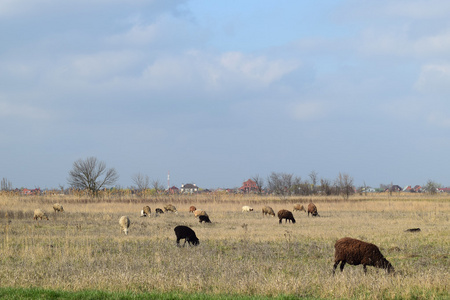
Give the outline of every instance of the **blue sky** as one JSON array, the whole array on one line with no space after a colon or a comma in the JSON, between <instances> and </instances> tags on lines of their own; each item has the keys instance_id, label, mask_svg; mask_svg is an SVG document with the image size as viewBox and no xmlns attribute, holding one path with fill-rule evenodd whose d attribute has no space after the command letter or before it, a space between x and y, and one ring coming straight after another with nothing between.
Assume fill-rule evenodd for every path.
<instances>
[{"instance_id":1,"label":"blue sky","mask_svg":"<svg viewBox=\"0 0 450 300\"><path fill-rule=\"evenodd\" d=\"M67 185L68 173L77 159L94 156L117 170L120 176L118 184L123 187L131 186L133 174L142 173L165 185L168 170L171 174L171 185L194 183L204 188L237 187L245 180L255 175L265 178L272 172L292 173L304 179L314 170L320 178L334 180L340 172L350 174L356 184L377 187L382 184L416 185L431 180L450 187L450 174L447 170L450 148L450 2L409 0L389 1L279 1L133 0L65 0L0 0L0 177L5 177L16 187L56 188Z\"/></svg>"}]
</instances>

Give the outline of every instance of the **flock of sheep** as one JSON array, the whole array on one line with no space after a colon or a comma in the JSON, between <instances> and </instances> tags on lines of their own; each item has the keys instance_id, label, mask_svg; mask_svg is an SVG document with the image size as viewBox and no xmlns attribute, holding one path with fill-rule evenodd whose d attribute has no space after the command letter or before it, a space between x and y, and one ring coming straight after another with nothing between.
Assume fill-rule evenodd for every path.
<instances>
[{"instance_id":1,"label":"flock of sheep","mask_svg":"<svg viewBox=\"0 0 450 300\"><path fill-rule=\"evenodd\" d=\"M333 267L333 275L339 263L341 272L342 272L346 263L353 265L363 265L364 273L367 271L366 266L372 266L384 269L389 273L394 272L394 267L384 257L376 245L352 238L346 237L335 242L335 261ZM181 239L185 240L183 245L187 243L195 246L199 244L199 240L194 231L187 226L179 225L174 228L178 247ZM306 210L304 206L299 204L294 205L293 211L303 211L314 217L319 216L316 205L310 202ZM199 218L199 222L211 223L208 215L205 210L198 209L194 206L190 206L189 213L193 213L196 218ZM277 214L280 225L285 218L285 224L288 221L294 223L296 222L292 212L285 209L280 209ZM128 216L121 216L119 220L119 224L122 231L127 235L130 224L130 220ZM160 214L167 212L178 213L176 207L171 204L164 206L164 211L159 208L154 209L156 214ZM34 212L34 220L49 219L45 212L37 208ZM262 207L262 216L270 215L275 217L275 212L269 205ZM151 208L148 206L144 206L141 212L141 217L146 217L151 215ZM57 203L52 206L56 215L57 212L64 212L63 206ZM242 206L242 212L244 213L253 211L253 208L249 206Z\"/></svg>"}]
</instances>

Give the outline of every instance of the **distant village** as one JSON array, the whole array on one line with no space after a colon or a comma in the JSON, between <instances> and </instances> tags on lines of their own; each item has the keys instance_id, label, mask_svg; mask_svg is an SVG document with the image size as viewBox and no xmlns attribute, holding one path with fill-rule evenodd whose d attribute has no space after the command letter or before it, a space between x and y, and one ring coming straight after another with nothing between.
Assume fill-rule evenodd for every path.
<instances>
[{"instance_id":1,"label":"distant village","mask_svg":"<svg viewBox=\"0 0 450 300\"><path fill-rule=\"evenodd\" d=\"M222 188L214 189L200 188L197 184L193 183L182 184L179 188L175 186L170 187L166 189L161 189L154 192L169 194L191 194L212 193L216 193L220 192L224 193L243 194L273 194L274 192L269 189L260 187L254 180L248 179L242 183L242 186L238 188ZM409 185L404 187L397 185L390 185L392 186L379 188L365 187L357 188L353 186L353 193L372 193L395 192L400 192L421 193L428 192L422 186L418 185L413 186ZM15 193L25 195L44 195L50 193L55 194L56 192L59 194L70 194L71 189L54 190L37 188L32 189L24 188L10 190ZM437 193L450 193L450 187L439 187L435 189ZM124 190L129 190L132 194L138 191L134 188L127 188ZM316 194L321 194L320 186L316 186ZM104 189L111 191L118 190L121 188L115 187L108 189ZM294 192L291 194L303 194Z\"/></svg>"}]
</instances>

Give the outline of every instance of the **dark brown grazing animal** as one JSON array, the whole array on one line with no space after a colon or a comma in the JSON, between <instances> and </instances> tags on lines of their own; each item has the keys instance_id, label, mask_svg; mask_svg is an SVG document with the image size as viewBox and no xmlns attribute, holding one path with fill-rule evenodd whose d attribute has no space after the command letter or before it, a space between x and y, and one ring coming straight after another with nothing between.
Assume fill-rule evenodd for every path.
<instances>
[{"instance_id":1,"label":"dark brown grazing animal","mask_svg":"<svg viewBox=\"0 0 450 300\"><path fill-rule=\"evenodd\" d=\"M279 224L280 224L282 223L282 219L285 219L285 223L287 223L288 220L293 223L295 223L296 222L293 216L292 212L291 212L287 210L283 209L279 211L277 215L278 215L279 220Z\"/></svg>"},{"instance_id":2,"label":"dark brown grazing animal","mask_svg":"<svg viewBox=\"0 0 450 300\"><path fill-rule=\"evenodd\" d=\"M204 222L207 223L211 223L211 222L208 216L206 215L200 215L199 217L199 221L200 223Z\"/></svg>"},{"instance_id":3,"label":"dark brown grazing animal","mask_svg":"<svg viewBox=\"0 0 450 300\"><path fill-rule=\"evenodd\" d=\"M405 232L419 232L422 230L419 228L413 228L405 230Z\"/></svg>"},{"instance_id":4,"label":"dark brown grazing animal","mask_svg":"<svg viewBox=\"0 0 450 300\"><path fill-rule=\"evenodd\" d=\"M372 266L385 269L389 273L394 272L394 267L384 257L381 253L379 249L376 245L359 240L347 237L340 239L335 243L335 262L333 268L333 275L339 263L341 263L340 268L341 272L342 272L346 263L353 265L358 265L363 264L364 273L368 272L367 271L366 266Z\"/></svg>"},{"instance_id":5,"label":"dark brown grazing animal","mask_svg":"<svg viewBox=\"0 0 450 300\"><path fill-rule=\"evenodd\" d=\"M156 214L162 214L165 212L160 208L156 208L155 211Z\"/></svg>"},{"instance_id":6,"label":"dark brown grazing animal","mask_svg":"<svg viewBox=\"0 0 450 300\"><path fill-rule=\"evenodd\" d=\"M320 215L318 214L316 205L311 202L310 204L309 202L308 209L308 217L309 217L310 212L313 217L318 216Z\"/></svg>"},{"instance_id":7,"label":"dark brown grazing animal","mask_svg":"<svg viewBox=\"0 0 450 300\"><path fill-rule=\"evenodd\" d=\"M263 216L268 215L272 215L274 218L275 214L272 208L268 206L264 206L262 209L262 212Z\"/></svg>"},{"instance_id":8,"label":"dark brown grazing animal","mask_svg":"<svg viewBox=\"0 0 450 300\"><path fill-rule=\"evenodd\" d=\"M294 213L296 211L305 211L306 213L306 210L303 205L299 204L295 204L293 209Z\"/></svg>"},{"instance_id":9,"label":"dark brown grazing animal","mask_svg":"<svg viewBox=\"0 0 450 300\"><path fill-rule=\"evenodd\" d=\"M188 242L188 244L191 244L195 246L199 244L199 240L196 235L194 231L190 228L186 226L180 225L174 228L174 229L177 239L176 244L177 242L177 246L179 246L180 239L185 239L183 246Z\"/></svg>"},{"instance_id":10,"label":"dark brown grazing animal","mask_svg":"<svg viewBox=\"0 0 450 300\"><path fill-rule=\"evenodd\" d=\"M196 209L196 207L194 206L190 206L189 211L189 213L193 213Z\"/></svg>"}]
</instances>

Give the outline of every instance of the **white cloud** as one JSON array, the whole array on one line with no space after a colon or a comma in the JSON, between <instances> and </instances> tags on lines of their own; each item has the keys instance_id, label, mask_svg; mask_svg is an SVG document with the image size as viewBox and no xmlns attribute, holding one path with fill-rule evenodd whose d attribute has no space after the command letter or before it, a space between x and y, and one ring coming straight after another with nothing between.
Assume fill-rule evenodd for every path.
<instances>
[{"instance_id":1,"label":"white cloud","mask_svg":"<svg viewBox=\"0 0 450 300\"><path fill-rule=\"evenodd\" d=\"M5 101L0 100L0 116L7 118L9 117L21 119L31 119L35 120L37 119L42 120L50 118L50 114L45 110L38 107L26 104L22 104L12 103Z\"/></svg>"},{"instance_id":2,"label":"white cloud","mask_svg":"<svg viewBox=\"0 0 450 300\"><path fill-rule=\"evenodd\" d=\"M428 92L433 94L440 93L450 93L450 64L427 64L422 67L419 77L415 85L416 89L422 92Z\"/></svg>"},{"instance_id":3,"label":"white cloud","mask_svg":"<svg viewBox=\"0 0 450 300\"><path fill-rule=\"evenodd\" d=\"M312 101L308 102L304 102L293 105L293 108L291 112L294 118L301 121L308 121L325 117L327 114L327 109L324 103L323 103L316 101Z\"/></svg>"}]
</instances>

